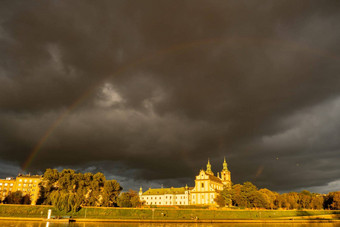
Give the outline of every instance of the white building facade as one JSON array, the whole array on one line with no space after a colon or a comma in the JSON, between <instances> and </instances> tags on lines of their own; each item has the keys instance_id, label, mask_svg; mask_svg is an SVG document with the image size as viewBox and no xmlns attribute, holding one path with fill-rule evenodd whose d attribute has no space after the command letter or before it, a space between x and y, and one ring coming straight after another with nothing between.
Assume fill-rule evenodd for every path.
<instances>
[{"instance_id":1,"label":"white building facade","mask_svg":"<svg viewBox=\"0 0 340 227\"><path fill-rule=\"evenodd\" d=\"M187 187L175 188L167 188L153 189L149 188L144 194L141 187L139 194L141 202L143 200L145 205L158 205L165 206L188 205L208 205L215 206L216 204L215 199L221 190L225 188L231 188L231 177L229 169L228 171L226 160L224 159L222 171L215 176L211 169L211 165L208 159L207 170L200 170L199 174L195 177L195 187L190 188L186 186Z\"/></svg>"},{"instance_id":2,"label":"white building facade","mask_svg":"<svg viewBox=\"0 0 340 227\"><path fill-rule=\"evenodd\" d=\"M189 199L190 201L190 188L186 186L186 187L175 188L171 187L171 188L150 189L143 193L141 188L140 187L139 197L140 195L140 200L146 202L143 204L148 205L160 205L164 206L183 205L188 205L190 204Z\"/></svg>"}]
</instances>

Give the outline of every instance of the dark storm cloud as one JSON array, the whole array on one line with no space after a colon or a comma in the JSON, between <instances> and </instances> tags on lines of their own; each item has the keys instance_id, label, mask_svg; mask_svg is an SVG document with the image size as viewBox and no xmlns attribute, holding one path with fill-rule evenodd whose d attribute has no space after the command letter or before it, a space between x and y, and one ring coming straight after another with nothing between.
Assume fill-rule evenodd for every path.
<instances>
[{"instance_id":1,"label":"dark storm cloud","mask_svg":"<svg viewBox=\"0 0 340 227\"><path fill-rule=\"evenodd\" d=\"M15 162L21 166L37 144L56 121L72 104L85 97L52 131L28 170L41 171L45 168L65 166L82 169L92 166L135 187L134 183L152 185L163 184L167 186L183 184L194 176L210 156L215 171L220 171L223 155L227 157L234 182L252 181L260 186L283 191L306 187L315 188L334 184L339 178L339 139L340 125L336 122L340 112L340 73L339 56L340 48L339 1L298 1L226 1L100 1L44 2L6 1L0 9L0 145L2 162Z\"/></svg>"}]
</instances>

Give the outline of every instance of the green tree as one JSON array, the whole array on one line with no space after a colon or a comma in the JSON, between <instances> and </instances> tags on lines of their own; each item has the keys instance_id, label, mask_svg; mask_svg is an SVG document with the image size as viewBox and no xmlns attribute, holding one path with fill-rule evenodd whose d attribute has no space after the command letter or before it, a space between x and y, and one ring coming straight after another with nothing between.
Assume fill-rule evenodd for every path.
<instances>
[{"instance_id":1,"label":"green tree","mask_svg":"<svg viewBox=\"0 0 340 227\"><path fill-rule=\"evenodd\" d=\"M314 194L312 195L311 204L311 209L321 209L323 208L324 198L323 199L322 195L318 194Z\"/></svg>"},{"instance_id":2,"label":"green tree","mask_svg":"<svg viewBox=\"0 0 340 227\"><path fill-rule=\"evenodd\" d=\"M221 190L215 199L215 201L219 206L220 207L230 207L232 204L232 189L229 189L225 187L222 191Z\"/></svg>"},{"instance_id":3,"label":"green tree","mask_svg":"<svg viewBox=\"0 0 340 227\"><path fill-rule=\"evenodd\" d=\"M30 196L28 194L26 195L22 195L24 194L20 191L15 191L17 192L8 193L10 194L6 196L4 200L4 203L11 204L30 204L31 202Z\"/></svg>"},{"instance_id":4,"label":"green tree","mask_svg":"<svg viewBox=\"0 0 340 227\"><path fill-rule=\"evenodd\" d=\"M232 200L232 204L235 206L244 207L244 204L246 204L245 199L241 194L242 185L240 184L236 184L234 185L233 185L231 190Z\"/></svg>"},{"instance_id":5,"label":"green tree","mask_svg":"<svg viewBox=\"0 0 340 227\"><path fill-rule=\"evenodd\" d=\"M29 194L27 194L23 196L22 200L22 204L26 204L27 205L31 204L32 200L31 202L31 198Z\"/></svg>"},{"instance_id":6,"label":"green tree","mask_svg":"<svg viewBox=\"0 0 340 227\"><path fill-rule=\"evenodd\" d=\"M274 205L275 205L275 209L283 208L282 207L282 198L280 194L276 192L274 192L275 196Z\"/></svg>"},{"instance_id":7,"label":"green tree","mask_svg":"<svg viewBox=\"0 0 340 227\"><path fill-rule=\"evenodd\" d=\"M129 191L131 203L132 207L141 207L142 203L142 201L141 201L139 196L137 192L130 189Z\"/></svg>"},{"instance_id":8,"label":"green tree","mask_svg":"<svg viewBox=\"0 0 340 227\"><path fill-rule=\"evenodd\" d=\"M289 205L287 208L288 209L296 209L300 208L299 201L300 198L298 193L294 192L289 192L287 195L287 197Z\"/></svg>"},{"instance_id":9,"label":"green tree","mask_svg":"<svg viewBox=\"0 0 340 227\"><path fill-rule=\"evenodd\" d=\"M259 191L254 191L250 192L250 193L248 197L250 207L259 208L269 208L269 202L270 204L269 198L266 194Z\"/></svg>"},{"instance_id":10,"label":"green tree","mask_svg":"<svg viewBox=\"0 0 340 227\"><path fill-rule=\"evenodd\" d=\"M332 209L336 210L340 210L340 191L336 192L334 192L333 195L333 200L331 206Z\"/></svg>"},{"instance_id":11,"label":"green tree","mask_svg":"<svg viewBox=\"0 0 340 227\"><path fill-rule=\"evenodd\" d=\"M269 207L265 207L269 209L274 209L276 207L275 202L277 198L277 195L273 192L268 189L264 188L265 189L261 189L258 191L266 195L267 205Z\"/></svg>"},{"instance_id":12,"label":"green tree","mask_svg":"<svg viewBox=\"0 0 340 227\"><path fill-rule=\"evenodd\" d=\"M306 209L310 209L311 207L312 195L309 191L305 190L304 190L300 192L298 196L299 196L298 202L299 206L299 208Z\"/></svg>"},{"instance_id":13,"label":"green tree","mask_svg":"<svg viewBox=\"0 0 340 227\"><path fill-rule=\"evenodd\" d=\"M247 208L254 207L254 206L255 205L251 204L254 200L254 194L257 190L257 187L253 184L250 182L245 182L242 186L241 191L241 195L243 204L242 205Z\"/></svg>"},{"instance_id":14,"label":"green tree","mask_svg":"<svg viewBox=\"0 0 340 227\"><path fill-rule=\"evenodd\" d=\"M47 169L46 170L44 174L44 179L48 181L48 182L52 184L58 181L59 179L59 174L58 170L54 169L49 169L51 168Z\"/></svg>"},{"instance_id":15,"label":"green tree","mask_svg":"<svg viewBox=\"0 0 340 227\"><path fill-rule=\"evenodd\" d=\"M324 198L324 203L323 205L324 209L329 209L333 208L331 206L333 202L334 194L334 192L331 192L327 194Z\"/></svg>"},{"instance_id":16,"label":"green tree","mask_svg":"<svg viewBox=\"0 0 340 227\"><path fill-rule=\"evenodd\" d=\"M106 206L117 206L117 199L122 189L122 188L119 183L115 180L108 180L110 181L105 181L104 185L103 198L103 205Z\"/></svg>"},{"instance_id":17,"label":"green tree","mask_svg":"<svg viewBox=\"0 0 340 227\"><path fill-rule=\"evenodd\" d=\"M140 207L142 204L136 191L130 190L127 192L121 193L118 198L117 203L118 206L121 207Z\"/></svg>"},{"instance_id":18,"label":"green tree","mask_svg":"<svg viewBox=\"0 0 340 227\"><path fill-rule=\"evenodd\" d=\"M57 170L47 169L43 176L43 179L40 185L40 189L39 204L45 204L54 205L58 210L68 212L75 212L80 209L81 206L116 206L117 202L117 198L121 190L122 190L118 182L114 180L109 181L105 178L104 174L99 172L95 174L89 173L77 173L71 169L65 169L59 172Z\"/></svg>"},{"instance_id":19,"label":"green tree","mask_svg":"<svg viewBox=\"0 0 340 227\"><path fill-rule=\"evenodd\" d=\"M122 192L118 198L118 206L121 207L132 207L131 198L130 194L127 192L123 192L123 194Z\"/></svg>"}]
</instances>

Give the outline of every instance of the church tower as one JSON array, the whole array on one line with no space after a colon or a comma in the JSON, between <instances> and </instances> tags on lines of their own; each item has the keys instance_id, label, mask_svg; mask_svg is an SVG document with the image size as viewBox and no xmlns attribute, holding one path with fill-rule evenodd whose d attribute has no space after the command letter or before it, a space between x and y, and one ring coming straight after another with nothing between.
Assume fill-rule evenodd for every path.
<instances>
[{"instance_id":1,"label":"church tower","mask_svg":"<svg viewBox=\"0 0 340 227\"><path fill-rule=\"evenodd\" d=\"M224 157L223 168L221 172L221 178L222 182L227 188L231 188L231 175L229 169L228 171L227 163Z\"/></svg>"},{"instance_id":2,"label":"church tower","mask_svg":"<svg viewBox=\"0 0 340 227\"><path fill-rule=\"evenodd\" d=\"M143 187L140 187L139 194L140 198L141 197L143 193L142 188Z\"/></svg>"},{"instance_id":3,"label":"church tower","mask_svg":"<svg viewBox=\"0 0 340 227\"><path fill-rule=\"evenodd\" d=\"M208 158L207 168L206 173L207 173L214 176L214 174L211 169L211 165L209 160Z\"/></svg>"}]
</instances>

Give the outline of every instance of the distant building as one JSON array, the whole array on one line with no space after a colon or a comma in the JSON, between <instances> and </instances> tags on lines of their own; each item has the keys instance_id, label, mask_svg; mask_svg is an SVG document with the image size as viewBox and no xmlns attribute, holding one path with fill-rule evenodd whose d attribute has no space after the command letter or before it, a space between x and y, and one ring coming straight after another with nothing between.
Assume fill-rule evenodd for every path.
<instances>
[{"instance_id":1,"label":"distant building","mask_svg":"<svg viewBox=\"0 0 340 227\"><path fill-rule=\"evenodd\" d=\"M144 201L146 205L189 205L190 196L189 194L190 188L186 186L186 187L175 188L173 187L170 188L150 189L143 193L141 187L140 190L139 195L141 200Z\"/></svg>"},{"instance_id":2,"label":"distant building","mask_svg":"<svg viewBox=\"0 0 340 227\"><path fill-rule=\"evenodd\" d=\"M191 188L187 187L175 188L171 187L171 188L149 189L143 193L142 188L140 188L139 194L141 201L145 201L145 205L163 205L167 206L182 205L216 205L215 199L219 192L225 188L231 188L231 175L229 169L228 171L226 160L224 159L222 171L215 176L211 169L211 165L208 159L207 170L200 170L199 174L196 176L195 183L195 187Z\"/></svg>"},{"instance_id":3,"label":"distant building","mask_svg":"<svg viewBox=\"0 0 340 227\"><path fill-rule=\"evenodd\" d=\"M35 205L39 195L39 184L42 180L42 176L38 175L23 175L19 174L16 179L9 177L5 179L0 179L0 197L1 201L5 199L6 196L13 192L18 191L22 191L23 195L30 195L31 203L33 205Z\"/></svg>"},{"instance_id":4,"label":"distant building","mask_svg":"<svg viewBox=\"0 0 340 227\"><path fill-rule=\"evenodd\" d=\"M0 197L1 201L4 200L7 195L12 192L16 191L16 186L15 188L16 182L16 180L10 177L5 178L7 179L0 179Z\"/></svg>"}]
</instances>

